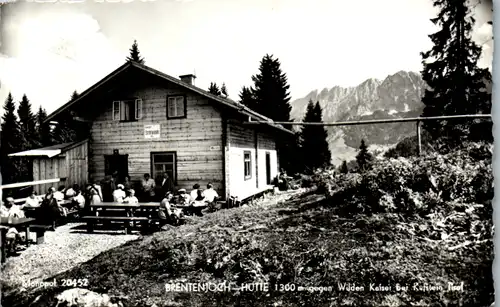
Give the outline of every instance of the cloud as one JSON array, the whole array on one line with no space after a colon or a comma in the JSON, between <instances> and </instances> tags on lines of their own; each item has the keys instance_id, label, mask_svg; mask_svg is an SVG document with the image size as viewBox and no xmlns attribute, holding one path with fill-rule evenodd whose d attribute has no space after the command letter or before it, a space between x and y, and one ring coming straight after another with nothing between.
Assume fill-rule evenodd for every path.
<instances>
[{"instance_id":1,"label":"cloud","mask_svg":"<svg viewBox=\"0 0 500 307\"><path fill-rule=\"evenodd\" d=\"M0 78L2 85L0 97L5 97L8 91L12 92L15 99L19 100L22 95L26 94L36 110L40 104L50 112L68 100L73 90L81 91L90 86L98 79L120 64L115 53L108 40L100 30L98 22L89 15L82 13L49 14L49 13L26 19L12 27L15 31L16 40L11 42L17 52L10 57L0 57Z\"/></svg>"}]
</instances>

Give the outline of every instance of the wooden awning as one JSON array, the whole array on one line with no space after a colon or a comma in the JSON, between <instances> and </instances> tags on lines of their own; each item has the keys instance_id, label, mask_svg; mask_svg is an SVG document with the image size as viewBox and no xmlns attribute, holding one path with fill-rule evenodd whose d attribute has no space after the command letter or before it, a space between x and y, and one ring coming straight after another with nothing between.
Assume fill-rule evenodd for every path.
<instances>
[{"instance_id":1,"label":"wooden awning","mask_svg":"<svg viewBox=\"0 0 500 307\"><path fill-rule=\"evenodd\" d=\"M80 145L88 140L84 140L79 142L72 142L59 144L41 148L24 151L10 154L7 156L14 157L46 157L51 158L56 156L70 149Z\"/></svg>"},{"instance_id":2,"label":"wooden awning","mask_svg":"<svg viewBox=\"0 0 500 307\"><path fill-rule=\"evenodd\" d=\"M27 156L45 156L51 158L58 155L62 152L61 149L43 150L45 149L33 149L35 150L31 150L10 154L8 155L11 156L23 157Z\"/></svg>"}]
</instances>

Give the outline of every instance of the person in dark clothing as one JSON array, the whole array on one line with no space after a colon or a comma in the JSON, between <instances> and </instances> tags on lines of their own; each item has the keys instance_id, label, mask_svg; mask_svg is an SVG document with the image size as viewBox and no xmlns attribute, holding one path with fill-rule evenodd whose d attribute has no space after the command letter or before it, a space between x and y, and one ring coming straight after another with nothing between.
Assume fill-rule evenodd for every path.
<instances>
[{"instance_id":1,"label":"person in dark clothing","mask_svg":"<svg viewBox=\"0 0 500 307\"><path fill-rule=\"evenodd\" d=\"M110 180L110 185L111 191L115 191L117 189L118 181L118 173L116 170L115 173L114 171Z\"/></svg>"},{"instance_id":2,"label":"person in dark clothing","mask_svg":"<svg viewBox=\"0 0 500 307\"><path fill-rule=\"evenodd\" d=\"M166 195L168 191L169 192L173 193L174 191L174 184L172 180L167 172L163 172L163 177L160 182L161 195Z\"/></svg>"},{"instance_id":3,"label":"person in dark clothing","mask_svg":"<svg viewBox=\"0 0 500 307\"><path fill-rule=\"evenodd\" d=\"M288 177L286 173L282 168L281 171L278 177L278 184L279 190L283 191L287 191L290 188L289 183Z\"/></svg>"},{"instance_id":4,"label":"person in dark clothing","mask_svg":"<svg viewBox=\"0 0 500 307\"><path fill-rule=\"evenodd\" d=\"M61 212L57 201L54 197L55 188L51 187L48 191L43 200L39 210L40 214L39 213L40 220L43 224L51 226L53 231L57 222L61 217Z\"/></svg>"},{"instance_id":5,"label":"person in dark clothing","mask_svg":"<svg viewBox=\"0 0 500 307\"><path fill-rule=\"evenodd\" d=\"M113 199L112 192L114 191L111 183L112 179L112 177L108 175L101 181L102 193L102 198L104 202L111 202ZM115 188L116 190L116 186L114 186Z\"/></svg>"}]
</instances>

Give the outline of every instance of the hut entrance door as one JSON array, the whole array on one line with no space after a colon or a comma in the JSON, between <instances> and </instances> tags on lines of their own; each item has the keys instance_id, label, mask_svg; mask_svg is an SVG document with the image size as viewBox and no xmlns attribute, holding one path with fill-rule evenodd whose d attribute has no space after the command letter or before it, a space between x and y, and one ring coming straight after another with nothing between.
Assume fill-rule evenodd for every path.
<instances>
[{"instance_id":1,"label":"hut entrance door","mask_svg":"<svg viewBox=\"0 0 500 307\"><path fill-rule=\"evenodd\" d=\"M124 176L128 175L128 155L124 155L116 154L114 155L106 155L105 158L105 175L111 175L116 171L118 174L119 180L123 180Z\"/></svg>"},{"instance_id":2,"label":"hut entrance door","mask_svg":"<svg viewBox=\"0 0 500 307\"><path fill-rule=\"evenodd\" d=\"M271 164L270 153L266 152L266 181L267 185L270 185L271 183Z\"/></svg>"}]
</instances>

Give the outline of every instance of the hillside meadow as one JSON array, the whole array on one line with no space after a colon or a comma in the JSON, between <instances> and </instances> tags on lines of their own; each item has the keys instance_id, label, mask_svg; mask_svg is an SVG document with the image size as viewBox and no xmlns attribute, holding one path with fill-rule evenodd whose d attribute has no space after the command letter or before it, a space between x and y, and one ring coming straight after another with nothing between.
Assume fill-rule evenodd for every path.
<instances>
[{"instance_id":1,"label":"hillside meadow","mask_svg":"<svg viewBox=\"0 0 500 307\"><path fill-rule=\"evenodd\" d=\"M89 279L88 289L109 295L112 300L124 306L460 306L489 306L494 300L492 272L493 248L492 197L492 145L478 143L468 143L452 152L445 154L431 153L419 158L377 159L371 170L364 173L339 174L333 171L320 171L310 179L314 187L269 196L243 207L220 211L188 220L186 225L175 227L141 238L105 252L91 260L46 280L68 278ZM5 284L3 298L4 306L28 306L37 298L36 306L55 306L56 295L64 288L47 288L20 294ZM166 291L165 284L206 282L241 284L256 283L268 285L267 291Z\"/></svg>"}]
</instances>

